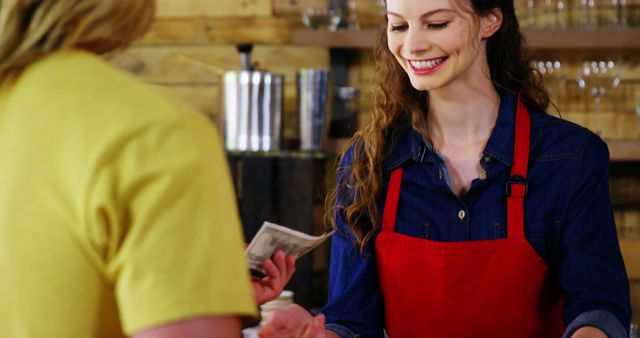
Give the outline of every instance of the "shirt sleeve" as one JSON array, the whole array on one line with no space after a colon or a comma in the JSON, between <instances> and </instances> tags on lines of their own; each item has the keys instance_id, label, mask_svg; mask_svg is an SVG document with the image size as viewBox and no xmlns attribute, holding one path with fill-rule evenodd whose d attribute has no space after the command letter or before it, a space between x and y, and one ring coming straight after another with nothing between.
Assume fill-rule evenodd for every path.
<instances>
[{"instance_id":1,"label":"shirt sleeve","mask_svg":"<svg viewBox=\"0 0 640 338\"><path fill-rule=\"evenodd\" d=\"M593 311L585 312L581 314L569 324L562 338L569 338L580 328L586 326L593 326L602 330L609 338L625 338L629 337L628 333L617 318L610 312L605 310L595 310Z\"/></svg>"},{"instance_id":2,"label":"shirt sleeve","mask_svg":"<svg viewBox=\"0 0 640 338\"><path fill-rule=\"evenodd\" d=\"M213 126L203 117L194 112L169 121L153 121L112 141L113 146L106 152L93 195L95 201L93 211L102 220L99 225L108 234L105 255L107 277L113 284L122 324L127 334L151 327L198 316L217 315L254 316L256 311L251 288L247 265L244 255L241 228L229 172L220 142Z\"/></svg>"},{"instance_id":3,"label":"shirt sleeve","mask_svg":"<svg viewBox=\"0 0 640 338\"><path fill-rule=\"evenodd\" d=\"M321 311L326 317L327 329L332 331L343 337L354 337L359 335L367 337L383 338L384 308L379 282L374 246L375 238L369 241L366 246L364 255L359 252L352 234L345 221L339 206L335 213L337 230L332 239L328 302ZM348 151L343 159L337 174L338 191L336 205L341 206L346 205L350 192L345 183L348 176L348 167L352 151Z\"/></svg>"},{"instance_id":4,"label":"shirt sleeve","mask_svg":"<svg viewBox=\"0 0 640 338\"><path fill-rule=\"evenodd\" d=\"M608 333L610 337L621 337L619 329L628 330L631 316L629 285L617 237L608 186L608 174L609 154L606 144L595 134L589 133L574 181L574 186L566 215L566 223L561 231L559 247L560 261L558 274L565 298L565 319L568 324L568 330L574 330L583 326L595 326Z\"/></svg>"}]
</instances>

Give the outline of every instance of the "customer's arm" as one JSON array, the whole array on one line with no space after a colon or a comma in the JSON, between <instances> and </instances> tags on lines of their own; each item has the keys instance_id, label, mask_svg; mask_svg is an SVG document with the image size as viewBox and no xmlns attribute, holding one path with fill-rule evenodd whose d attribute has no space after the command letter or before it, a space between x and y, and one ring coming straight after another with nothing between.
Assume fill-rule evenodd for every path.
<instances>
[{"instance_id":1,"label":"customer's arm","mask_svg":"<svg viewBox=\"0 0 640 338\"><path fill-rule=\"evenodd\" d=\"M126 139L96 178L96 187L90 202L92 215L96 215L96 229L103 229L110 236L104 252L108 280L112 283L124 333L131 336L150 333L169 334L174 329L198 329L204 334L210 334L209 329L218 337L240 337L240 318L255 317L257 313L246 258L243 252L243 238L233 188L225 159L215 131L208 121L197 113L185 113L149 123L133 137ZM180 337L200 337L195 334L184 334ZM229 335L222 335L226 331L234 331Z\"/></svg>"},{"instance_id":2,"label":"customer's arm","mask_svg":"<svg viewBox=\"0 0 640 338\"><path fill-rule=\"evenodd\" d=\"M225 316L209 316L207 317L188 319L151 328L133 334L131 338L182 338L186 337L193 338L213 338L240 337L240 321L237 317Z\"/></svg>"}]
</instances>

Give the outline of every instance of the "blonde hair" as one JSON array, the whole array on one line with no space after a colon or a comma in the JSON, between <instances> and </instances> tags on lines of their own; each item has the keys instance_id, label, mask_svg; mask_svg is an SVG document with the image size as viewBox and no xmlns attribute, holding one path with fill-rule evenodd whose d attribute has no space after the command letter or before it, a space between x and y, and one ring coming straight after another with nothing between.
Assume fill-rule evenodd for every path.
<instances>
[{"instance_id":1,"label":"blonde hair","mask_svg":"<svg viewBox=\"0 0 640 338\"><path fill-rule=\"evenodd\" d=\"M0 0L0 83L14 80L29 64L50 53L66 49L80 49L102 55L125 47L148 30L155 13L155 0Z\"/></svg>"}]
</instances>

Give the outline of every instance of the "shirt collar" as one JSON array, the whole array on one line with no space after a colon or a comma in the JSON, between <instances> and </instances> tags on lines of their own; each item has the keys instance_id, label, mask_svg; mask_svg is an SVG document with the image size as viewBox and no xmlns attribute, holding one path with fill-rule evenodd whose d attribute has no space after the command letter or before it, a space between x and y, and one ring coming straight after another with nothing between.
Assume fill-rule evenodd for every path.
<instances>
[{"instance_id":1,"label":"shirt collar","mask_svg":"<svg viewBox=\"0 0 640 338\"><path fill-rule=\"evenodd\" d=\"M515 113L517 100L517 96L512 93L500 91L501 100L498 117L495 126L485 147L485 154L498 160L508 166L511 166L513 157L513 150L515 118ZM391 151L384 160L382 164L383 169L390 170L398 167L411 158L416 162L437 162L439 157L434 151L430 143L423 139L421 135L409 125L399 130Z\"/></svg>"},{"instance_id":2,"label":"shirt collar","mask_svg":"<svg viewBox=\"0 0 640 338\"><path fill-rule=\"evenodd\" d=\"M518 96L512 93L499 91L501 95L501 100L499 112L496 124L485 147L484 153L496 159L510 167L512 165L515 131L515 118Z\"/></svg>"}]
</instances>

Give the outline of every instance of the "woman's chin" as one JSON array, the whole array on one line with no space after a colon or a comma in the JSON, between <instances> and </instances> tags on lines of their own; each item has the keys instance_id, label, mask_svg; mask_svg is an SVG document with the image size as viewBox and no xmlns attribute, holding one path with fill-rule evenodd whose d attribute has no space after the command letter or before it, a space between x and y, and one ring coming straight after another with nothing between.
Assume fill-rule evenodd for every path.
<instances>
[{"instance_id":1,"label":"woman's chin","mask_svg":"<svg viewBox=\"0 0 640 338\"><path fill-rule=\"evenodd\" d=\"M432 81L413 81L412 79L411 83L414 89L418 91L432 91L437 89L441 86L440 85L435 83Z\"/></svg>"}]
</instances>

